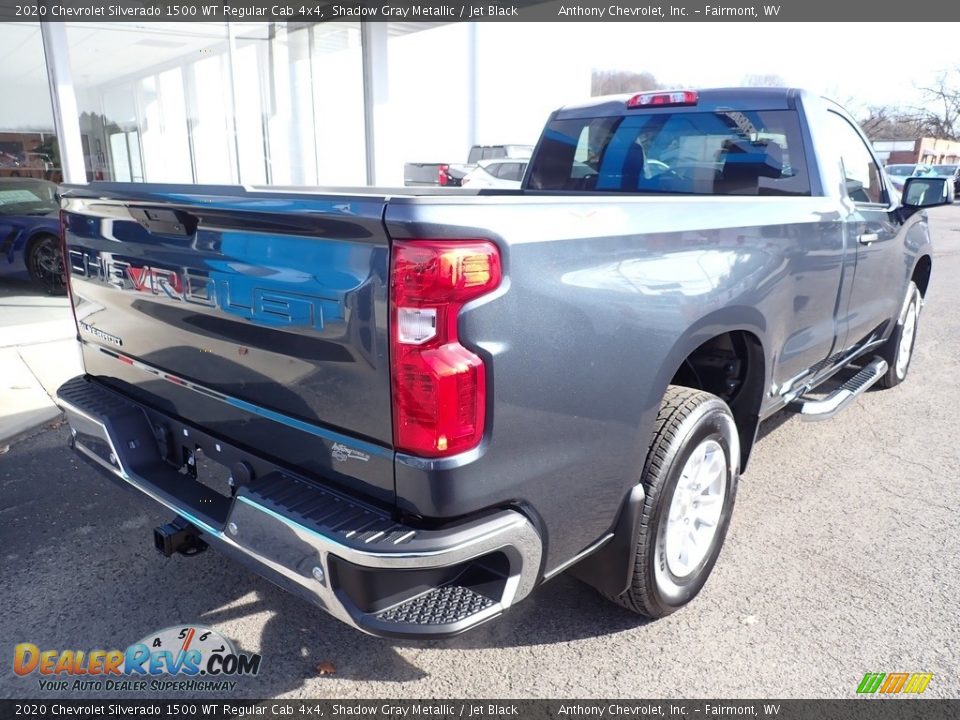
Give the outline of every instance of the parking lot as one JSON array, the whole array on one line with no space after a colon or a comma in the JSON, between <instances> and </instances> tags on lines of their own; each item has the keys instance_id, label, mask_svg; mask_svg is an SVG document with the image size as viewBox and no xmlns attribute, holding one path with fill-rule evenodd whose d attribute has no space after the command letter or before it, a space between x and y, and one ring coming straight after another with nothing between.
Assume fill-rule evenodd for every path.
<instances>
[{"instance_id":1,"label":"parking lot","mask_svg":"<svg viewBox=\"0 0 960 720\"><path fill-rule=\"evenodd\" d=\"M151 529L171 518L93 472L66 449L67 428L40 429L0 456L0 553L6 612L0 614L3 661L0 697L42 697L35 678L14 677L10 661L14 643L31 642L42 648L123 648L158 629L190 622L212 626L263 657L260 676L239 681L236 696L369 697L852 697L865 672L933 672L925 697L960 697L960 515L960 308L960 204L930 212L937 254L909 380L895 390L869 392L841 415L827 422L805 423L785 413L766 423L740 490L728 540L712 578L693 605L659 622L644 622L565 575L547 584L502 618L454 640L416 643L388 641L364 636L210 551L195 558L164 559L153 550ZM320 676L317 664L331 663L336 672Z\"/></svg>"}]
</instances>

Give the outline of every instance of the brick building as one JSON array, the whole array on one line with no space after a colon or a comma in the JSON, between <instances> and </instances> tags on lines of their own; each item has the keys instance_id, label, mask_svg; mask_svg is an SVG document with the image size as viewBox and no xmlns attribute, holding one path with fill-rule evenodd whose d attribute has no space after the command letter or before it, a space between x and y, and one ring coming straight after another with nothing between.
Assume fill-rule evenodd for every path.
<instances>
[{"instance_id":1,"label":"brick building","mask_svg":"<svg viewBox=\"0 0 960 720\"><path fill-rule=\"evenodd\" d=\"M921 138L914 140L891 140L875 141L873 145L879 159L886 164L912 164L919 163L931 165L936 164L960 164L960 141L955 141L932 138Z\"/></svg>"}]
</instances>

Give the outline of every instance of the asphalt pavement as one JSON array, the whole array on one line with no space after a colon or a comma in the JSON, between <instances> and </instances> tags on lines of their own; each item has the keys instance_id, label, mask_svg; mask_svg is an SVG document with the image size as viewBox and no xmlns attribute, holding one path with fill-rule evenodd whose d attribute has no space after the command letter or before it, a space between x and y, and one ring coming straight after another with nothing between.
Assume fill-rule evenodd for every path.
<instances>
[{"instance_id":1,"label":"asphalt pavement","mask_svg":"<svg viewBox=\"0 0 960 720\"><path fill-rule=\"evenodd\" d=\"M152 547L151 529L170 518L88 468L66 449L67 428L39 431L0 456L0 578L4 612L0 613L0 697L40 697L36 677L20 678L12 673L13 646L21 641L56 649L123 648L155 630L192 621L214 627L263 658L260 675L240 682L234 694L247 697L477 698L508 697L852 697L865 672L932 672L925 697L960 697L960 381L960 205L931 211L936 248L933 274L909 379L897 389L870 391L834 420L809 424L785 413L767 422L740 489L730 532L718 566L700 597L686 609L658 622L644 622L565 575L545 585L502 618L452 640L415 643L367 638L211 551L194 558L163 559Z\"/></svg>"}]
</instances>

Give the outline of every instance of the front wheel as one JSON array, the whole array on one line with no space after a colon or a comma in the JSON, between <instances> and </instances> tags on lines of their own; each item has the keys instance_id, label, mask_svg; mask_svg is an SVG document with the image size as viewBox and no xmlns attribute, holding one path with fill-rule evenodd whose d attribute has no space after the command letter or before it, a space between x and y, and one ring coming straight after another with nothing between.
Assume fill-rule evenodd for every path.
<instances>
[{"instance_id":1,"label":"front wheel","mask_svg":"<svg viewBox=\"0 0 960 720\"><path fill-rule=\"evenodd\" d=\"M689 603L702 589L717 560L729 525L739 478L739 438L731 411L723 400L707 392L670 385L662 401L641 480L646 494L630 587L622 594L611 599L633 611L651 618L663 617Z\"/></svg>"},{"instance_id":2,"label":"front wheel","mask_svg":"<svg viewBox=\"0 0 960 720\"><path fill-rule=\"evenodd\" d=\"M44 235L32 241L27 249L26 262L29 274L33 282L41 286L50 294L60 295L66 292L64 263L59 240L55 237L50 235Z\"/></svg>"},{"instance_id":3,"label":"front wheel","mask_svg":"<svg viewBox=\"0 0 960 720\"><path fill-rule=\"evenodd\" d=\"M922 297L915 283L910 282L908 288L901 315L893 332L879 354L888 362L888 370L878 383L879 387L892 388L904 381L907 375L913 355L920 312L922 305Z\"/></svg>"}]
</instances>

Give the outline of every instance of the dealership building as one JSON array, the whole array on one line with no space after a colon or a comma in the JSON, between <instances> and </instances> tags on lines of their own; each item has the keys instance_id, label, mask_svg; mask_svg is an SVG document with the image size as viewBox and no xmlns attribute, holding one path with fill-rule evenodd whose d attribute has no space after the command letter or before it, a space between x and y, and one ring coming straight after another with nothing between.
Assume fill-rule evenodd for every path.
<instances>
[{"instance_id":1,"label":"dealership building","mask_svg":"<svg viewBox=\"0 0 960 720\"><path fill-rule=\"evenodd\" d=\"M0 83L5 95L0 106L0 176L22 175L77 182L94 179L143 182L272 184L277 185L402 185L404 162L465 162L471 144L533 144L548 113L557 106L590 95L590 67L561 41L533 57L524 41L532 32L528 24L339 21L319 23L249 22L0 22Z\"/></svg>"},{"instance_id":2,"label":"dealership building","mask_svg":"<svg viewBox=\"0 0 960 720\"><path fill-rule=\"evenodd\" d=\"M936 138L925 137L916 139L898 140L883 140L873 142L874 149L880 159L887 164L913 164L920 163L928 165L951 164L960 164L960 142Z\"/></svg>"}]
</instances>

